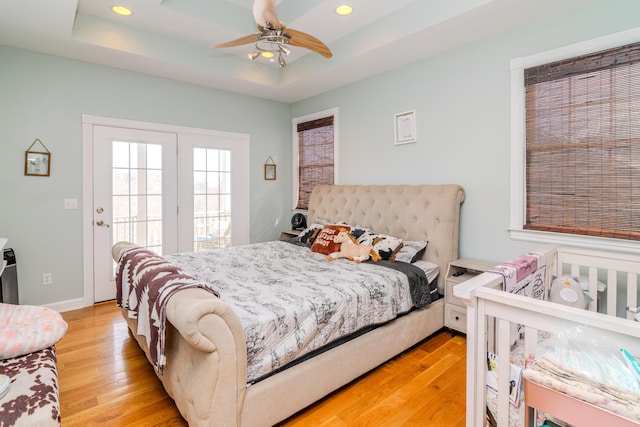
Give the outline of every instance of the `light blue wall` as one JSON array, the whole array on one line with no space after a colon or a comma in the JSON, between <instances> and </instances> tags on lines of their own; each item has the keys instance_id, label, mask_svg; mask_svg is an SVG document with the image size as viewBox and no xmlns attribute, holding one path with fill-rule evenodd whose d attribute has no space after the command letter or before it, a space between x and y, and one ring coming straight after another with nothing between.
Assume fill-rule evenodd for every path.
<instances>
[{"instance_id":1,"label":"light blue wall","mask_svg":"<svg viewBox=\"0 0 640 427\"><path fill-rule=\"evenodd\" d=\"M291 202L291 118L339 106L340 172L341 183L459 183L467 190L461 218L461 256L504 261L537 245L511 241L508 235L509 211L510 59L523 56L639 26L640 2L633 0L606 0L573 14L538 23L434 57L292 105L287 105L103 67L4 47L0 47L0 236L7 236L18 255L21 303L48 304L82 297L82 212L63 210L64 198L77 198L82 204L82 178L81 115L87 114L251 134L251 238L253 242L276 238L280 229L288 226ZM46 178L23 176L24 152L35 138L41 139L52 152L52 177ZM418 143L393 146L393 114L411 109L417 111ZM262 181L262 166L270 154L278 165L278 181ZM54 283L50 288L40 285L43 272L53 273Z\"/></svg>"},{"instance_id":2,"label":"light blue wall","mask_svg":"<svg viewBox=\"0 0 640 427\"><path fill-rule=\"evenodd\" d=\"M344 184L363 183L375 184L394 183L457 183L465 187L466 195L461 214L460 256L498 261L505 260L534 248L539 244L511 241L508 235L510 195L510 60L635 27L640 25L640 2L632 0L606 0L573 14L533 24L487 40L483 40L420 62L294 104L291 111L294 117L336 106L340 108L339 181ZM412 109L416 109L418 142L399 146L393 144L393 114Z\"/></svg>"},{"instance_id":3,"label":"light blue wall","mask_svg":"<svg viewBox=\"0 0 640 427\"><path fill-rule=\"evenodd\" d=\"M291 147L290 114L288 105L90 64L0 46L0 235L9 238L9 244L17 253L20 302L26 304L46 304L82 298L82 115L86 114L250 134L251 194L251 241L260 241L277 238L281 221L289 225L291 198ZM52 153L51 177L23 176L25 151L36 138L40 139ZM277 181L263 181L263 165L269 155L279 166ZM77 198L80 206L78 210L63 210L64 198ZM54 283L50 286L42 286L42 273L52 273Z\"/></svg>"}]
</instances>

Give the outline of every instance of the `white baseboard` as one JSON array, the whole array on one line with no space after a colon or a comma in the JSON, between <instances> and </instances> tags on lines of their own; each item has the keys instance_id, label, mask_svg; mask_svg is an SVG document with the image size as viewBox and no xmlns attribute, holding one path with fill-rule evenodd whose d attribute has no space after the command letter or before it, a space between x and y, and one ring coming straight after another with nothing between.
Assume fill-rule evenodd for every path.
<instances>
[{"instance_id":1,"label":"white baseboard","mask_svg":"<svg viewBox=\"0 0 640 427\"><path fill-rule=\"evenodd\" d=\"M52 309L58 312L64 312L78 309L86 307L83 297L71 300L63 301L44 305L44 306Z\"/></svg>"}]
</instances>

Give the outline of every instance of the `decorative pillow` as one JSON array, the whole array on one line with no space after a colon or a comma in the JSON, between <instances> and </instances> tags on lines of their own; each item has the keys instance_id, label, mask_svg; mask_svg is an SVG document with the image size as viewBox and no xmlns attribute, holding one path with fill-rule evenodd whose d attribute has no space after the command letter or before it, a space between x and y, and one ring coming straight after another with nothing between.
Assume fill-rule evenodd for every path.
<instances>
[{"instance_id":1,"label":"decorative pillow","mask_svg":"<svg viewBox=\"0 0 640 427\"><path fill-rule=\"evenodd\" d=\"M350 226L344 225L330 224L332 225L325 225L320 232L314 241L311 247L311 251L321 253L327 255L331 253L339 251L341 243L335 243L333 239L340 231L350 231Z\"/></svg>"},{"instance_id":2,"label":"decorative pillow","mask_svg":"<svg viewBox=\"0 0 640 427\"><path fill-rule=\"evenodd\" d=\"M395 260L409 263L413 263L420 259L423 255L425 251L429 241L423 240L425 241L403 241L402 248L398 251L396 255Z\"/></svg>"},{"instance_id":3,"label":"decorative pillow","mask_svg":"<svg viewBox=\"0 0 640 427\"><path fill-rule=\"evenodd\" d=\"M299 241L305 244L312 245L314 241L322 229L323 225L315 222L309 226L301 232L298 236Z\"/></svg>"},{"instance_id":4,"label":"decorative pillow","mask_svg":"<svg viewBox=\"0 0 640 427\"><path fill-rule=\"evenodd\" d=\"M359 225L355 225L357 226L352 227L350 233L356 240L357 241L366 233L370 231L370 230L365 227Z\"/></svg>"},{"instance_id":5,"label":"decorative pillow","mask_svg":"<svg viewBox=\"0 0 640 427\"><path fill-rule=\"evenodd\" d=\"M17 305L0 303L0 360L12 358L20 356L47 348L55 344L65 335L68 326L59 313L49 308L29 305Z\"/></svg>"},{"instance_id":6,"label":"decorative pillow","mask_svg":"<svg viewBox=\"0 0 640 427\"><path fill-rule=\"evenodd\" d=\"M376 231L366 230L357 240L359 244L371 246L381 257L382 260L394 261L396 253L402 248L403 243L401 239L375 232Z\"/></svg>"}]
</instances>

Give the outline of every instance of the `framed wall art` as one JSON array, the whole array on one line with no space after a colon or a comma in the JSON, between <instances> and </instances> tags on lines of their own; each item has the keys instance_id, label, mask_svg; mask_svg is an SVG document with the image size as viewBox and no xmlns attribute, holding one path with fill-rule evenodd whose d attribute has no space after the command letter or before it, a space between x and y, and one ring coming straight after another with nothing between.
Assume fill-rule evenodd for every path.
<instances>
[{"instance_id":1,"label":"framed wall art","mask_svg":"<svg viewBox=\"0 0 640 427\"><path fill-rule=\"evenodd\" d=\"M264 179L267 180L276 180L276 165L270 155L264 165Z\"/></svg>"},{"instance_id":2,"label":"framed wall art","mask_svg":"<svg viewBox=\"0 0 640 427\"><path fill-rule=\"evenodd\" d=\"M38 138L31 145L25 153L25 175L30 176L50 176L51 156L50 152ZM42 151L35 151L38 149L34 149L34 145L39 143L42 147Z\"/></svg>"},{"instance_id":3,"label":"framed wall art","mask_svg":"<svg viewBox=\"0 0 640 427\"><path fill-rule=\"evenodd\" d=\"M403 112L394 115L394 125L395 145L412 143L417 141L416 133L415 110Z\"/></svg>"}]
</instances>

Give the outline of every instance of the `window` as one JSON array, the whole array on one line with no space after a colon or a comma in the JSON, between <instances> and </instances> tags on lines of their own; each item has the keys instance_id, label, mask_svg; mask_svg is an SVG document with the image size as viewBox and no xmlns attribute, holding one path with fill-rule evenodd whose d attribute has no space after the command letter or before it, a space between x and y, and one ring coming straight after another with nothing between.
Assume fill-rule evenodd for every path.
<instances>
[{"instance_id":1,"label":"window","mask_svg":"<svg viewBox=\"0 0 640 427\"><path fill-rule=\"evenodd\" d=\"M296 202L295 209L307 210L311 192L316 185L325 184L334 184L336 180L336 137L337 109L329 111L294 119L294 148L295 158L294 170L298 173L294 173L296 194L295 198Z\"/></svg>"},{"instance_id":2,"label":"window","mask_svg":"<svg viewBox=\"0 0 640 427\"><path fill-rule=\"evenodd\" d=\"M193 172L194 178L193 187L194 191L193 198L194 244L193 251L199 251L229 246L230 240L231 216L231 158L232 154L231 150L195 147L193 151Z\"/></svg>"},{"instance_id":3,"label":"window","mask_svg":"<svg viewBox=\"0 0 640 427\"><path fill-rule=\"evenodd\" d=\"M598 43L593 44L601 48L566 56L549 61L544 56L515 61L512 78L514 93L519 93L522 99L516 100L515 119L524 118L514 134L514 145L520 145L518 152L522 162L515 185L521 186L519 199L523 210L512 215L512 228L540 232L575 236L579 239L599 237L636 241L640 240L640 42L622 44L617 40L609 40L607 44L619 44L605 47ZM518 106L522 107L522 114L518 114Z\"/></svg>"}]
</instances>

